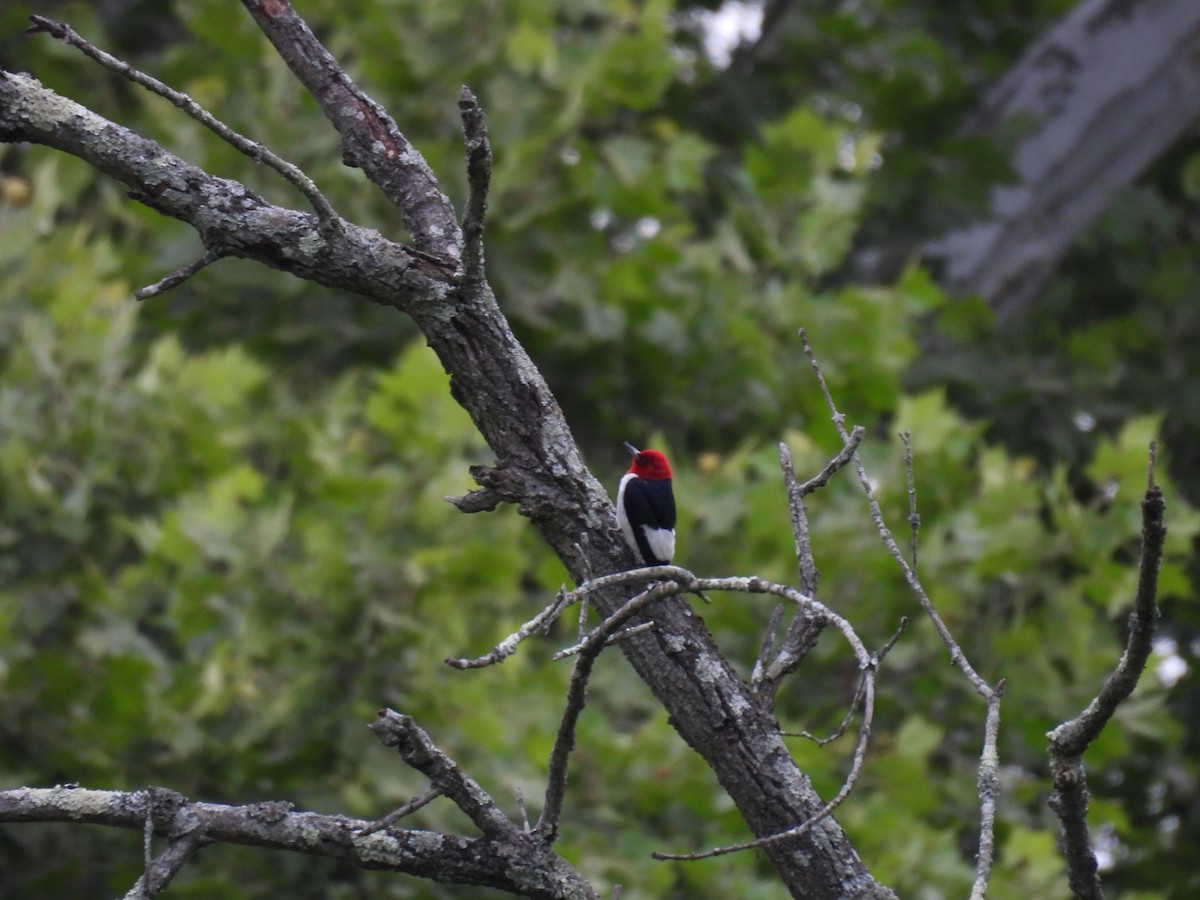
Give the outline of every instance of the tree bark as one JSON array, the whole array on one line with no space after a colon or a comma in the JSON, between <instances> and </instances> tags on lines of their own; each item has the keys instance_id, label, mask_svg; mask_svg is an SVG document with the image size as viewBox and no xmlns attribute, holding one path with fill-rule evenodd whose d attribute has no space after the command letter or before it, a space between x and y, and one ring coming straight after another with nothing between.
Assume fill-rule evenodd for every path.
<instances>
[{"instance_id":1,"label":"tree bark","mask_svg":"<svg viewBox=\"0 0 1200 900\"><path fill-rule=\"evenodd\" d=\"M1107 208L1116 192L1132 183L1200 117L1200 4L1194 0L1085 0L1041 38L1005 76L989 90L963 127L966 134L987 135L1015 119L1028 119L1029 128L1016 145L1011 161L1018 182L994 188L989 217L940 238L927 247L928 254L943 261L943 285L956 294L981 294L1002 317L1014 315L1033 298L1077 236Z\"/></svg>"}]
</instances>

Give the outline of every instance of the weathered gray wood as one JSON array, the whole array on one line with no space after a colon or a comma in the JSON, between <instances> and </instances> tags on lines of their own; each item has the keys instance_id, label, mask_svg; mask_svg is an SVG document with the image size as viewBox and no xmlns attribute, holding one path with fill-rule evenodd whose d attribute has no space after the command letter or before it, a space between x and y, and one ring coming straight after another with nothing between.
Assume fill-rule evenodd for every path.
<instances>
[{"instance_id":1,"label":"weathered gray wood","mask_svg":"<svg viewBox=\"0 0 1200 900\"><path fill-rule=\"evenodd\" d=\"M1196 0L1086 0L1044 35L988 93L963 129L970 134L988 134L1017 117L1029 119L1029 128L1017 145L1011 162L1020 182L994 189L990 217L943 237L928 247L929 255L944 261L943 284L955 294L981 294L1001 316L1012 315L1033 297L1078 235L1107 208L1115 192L1136 180L1149 165L1200 118L1200 2Z\"/></svg>"}]
</instances>

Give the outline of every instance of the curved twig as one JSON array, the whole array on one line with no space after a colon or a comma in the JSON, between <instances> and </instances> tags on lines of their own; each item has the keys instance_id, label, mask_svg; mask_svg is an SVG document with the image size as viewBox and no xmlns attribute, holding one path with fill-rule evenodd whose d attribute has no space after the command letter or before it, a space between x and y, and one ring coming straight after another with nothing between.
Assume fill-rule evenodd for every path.
<instances>
[{"instance_id":1,"label":"curved twig","mask_svg":"<svg viewBox=\"0 0 1200 900\"><path fill-rule=\"evenodd\" d=\"M190 97L100 49L84 39L65 24L32 14L29 19L34 23L27 31L31 33L45 32L66 44L74 47L104 67L164 98L252 160L266 165L276 171L306 197L322 221L334 222L338 220L336 212L314 183L300 168L278 156L265 146L243 136L215 117Z\"/></svg>"}]
</instances>

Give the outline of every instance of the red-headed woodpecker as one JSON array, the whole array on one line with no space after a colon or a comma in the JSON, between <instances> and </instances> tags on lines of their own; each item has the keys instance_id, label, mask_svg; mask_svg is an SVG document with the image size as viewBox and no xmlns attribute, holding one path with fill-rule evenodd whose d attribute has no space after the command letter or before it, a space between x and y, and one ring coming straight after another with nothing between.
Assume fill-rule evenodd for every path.
<instances>
[{"instance_id":1,"label":"red-headed woodpecker","mask_svg":"<svg viewBox=\"0 0 1200 900\"><path fill-rule=\"evenodd\" d=\"M632 465L620 482L616 504L618 521L626 542L640 561L647 566L668 564L674 555L676 513L671 481L672 473L666 457L657 450L638 450L627 442L625 445L633 455Z\"/></svg>"}]
</instances>

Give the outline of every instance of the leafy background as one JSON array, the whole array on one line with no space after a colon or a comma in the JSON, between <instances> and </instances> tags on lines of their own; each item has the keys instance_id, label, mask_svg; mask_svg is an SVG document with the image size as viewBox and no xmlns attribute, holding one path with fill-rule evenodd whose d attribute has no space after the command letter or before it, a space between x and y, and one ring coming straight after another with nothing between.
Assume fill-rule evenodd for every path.
<instances>
[{"instance_id":1,"label":"leafy background","mask_svg":"<svg viewBox=\"0 0 1200 900\"><path fill-rule=\"evenodd\" d=\"M386 104L461 204L463 155L454 99L465 82L483 99L497 156L488 239L489 271L504 308L556 391L597 474L617 480L625 439L665 448L676 466L681 563L704 573L796 578L776 444L785 439L802 471L816 471L837 444L795 333L806 326L843 411L870 431L863 455L898 532L908 512L899 431L912 432L922 520L920 569L935 602L986 679L1006 678L996 898L1067 896L1047 794L1045 731L1084 705L1119 654L1132 590L1148 442L1161 436L1170 531L1162 579L1165 638L1151 665L1188 667L1182 680L1150 674L1087 759L1107 884L1115 897L1168 898L1194 894L1200 701L1194 572L1196 444L1197 159L1193 139L1172 151L1089 230L1036 302L1015 321L996 323L980 301L950 301L914 261L885 285L858 284L851 263L856 246L917 240L966 217L1006 175L1001 147L955 137L973 100L1069 2L979 3L962 12L915 0L865 6L819 1L790 16L768 50L715 67L704 54L700 15L716 3L305 1L298 7L359 82ZM425 789L364 727L383 704L408 712L515 814L520 790L535 816L568 671L549 656L572 637L568 625L493 671L453 673L442 659L481 652L547 602L566 575L514 510L464 518L441 498L471 487L466 468L489 454L446 390L446 377L409 322L393 312L234 260L221 262L161 299L136 305L131 293L199 255L194 234L135 205L80 162L37 148L15 148L0 166L0 783L135 789L155 783L212 801L290 800L302 808L376 818ZM889 657L865 780L837 816L876 877L907 898L964 896L972 878L978 816L974 782L984 709L953 670L873 532L859 489L842 478L812 502L822 596L880 646L906 614L914 621ZM276 202L299 205L287 187L157 99L140 93L54 41L20 36L28 11L52 14L175 86L310 172L344 215L402 239L397 215L359 173L342 167L334 135L244 13L226 2L132 2L7 4L0 12L0 59L218 174L243 180ZM627 897L783 897L767 862L749 853L684 866L650 861L650 850L689 850L746 839L738 814L617 654L601 661L582 723L560 849L603 890L624 883ZM318 860L224 846L208 848L171 886L174 897L478 897L481 889L446 887ZM0 894L6 897L112 896L140 873L141 835L59 826L0 829ZM790 731L832 731L854 689L852 658L829 637L780 695L779 720ZM738 595L701 610L735 665L750 670L770 608ZM795 758L827 797L841 784L852 741L821 747L791 738ZM471 831L462 815L437 802L413 817L414 827Z\"/></svg>"}]
</instances>

